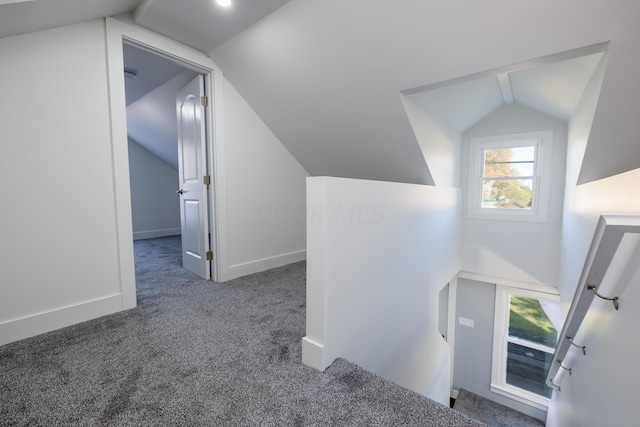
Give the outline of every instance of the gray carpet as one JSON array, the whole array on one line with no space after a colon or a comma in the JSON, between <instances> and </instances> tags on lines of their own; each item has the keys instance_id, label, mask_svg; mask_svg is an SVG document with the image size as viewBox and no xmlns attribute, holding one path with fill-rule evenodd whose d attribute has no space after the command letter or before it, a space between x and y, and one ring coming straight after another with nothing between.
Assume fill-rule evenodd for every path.
<instances>
[{"instance_id":1,"label":"gray carpet","mask_svg":"<svg viewBox=\"0 0 640 427\"><path fill-rule=\"evenodd\" d=\"M460 389L454 405L454 409L470 417L485 423L490 427L543 427L545 423L539 420L487 399L464 389Z\"/></svg>"},{"instance_id":2,"label":"gray carpet","mask_svg":"<svg viewBox=\"0 0 640 427\"><path fill-rule=\"evenodd\" d=\"M301 339L305 332L305 263L298 263L221 284L204 281L180 267L180 238L161 238L135 242L139 307L133 309L0 347L0 426L90 426L103 425L126 426L257 426L355 425L476 426L480 424L454 411L382 379L340 358L323 374L301 364Z\"/></svg>"}]
</instances>

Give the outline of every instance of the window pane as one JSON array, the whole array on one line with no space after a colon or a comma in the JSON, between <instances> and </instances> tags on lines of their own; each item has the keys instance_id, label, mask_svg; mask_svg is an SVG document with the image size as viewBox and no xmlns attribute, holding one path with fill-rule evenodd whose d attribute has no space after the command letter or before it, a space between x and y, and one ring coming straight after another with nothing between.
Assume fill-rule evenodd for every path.
<instances>
[{"instance_id":1,"label":"window pane","mask_svg":"<svg viewBox=\"0 0 640 427\"><path fill-rule=\"evenodd\" d=\"M482 202L481 207L486 208L528 209L531 209L532 199L532 193L533 179L505 179L501 180L483 179L482 198Z\"/></svg>"},{"instance_id":2,"label":"window pane","mask_svg":"<svg viewBox=\"0 0 640 427\"><path fill-rule=\"evenodd\" d=\"M483 172L485 177L505 177L534 176L535 146L527 146L525 147L501 148L484 150L484 156L483 160L484 168Z\"/></svg>"},{"instance_id":3,"label":"window pane","mask_svg":"<svg viewBox=\"0 0 640 427\"><path fill-rule=\"evenodd\" d=\"M515 386L542 396L551 397L551 388L547 387L545 383L545 379L549 369L553 354L529 348L513 343L508 343L506 375L508 384Z\"/></svg>"},{"instance_id":4,"label":"window pane","mask_svg":"<svg viewBox=\"0 0 640 427\"><path fill-rule=\"evenodd\" d=\"M555 348L557 339L557 332L553 325L545 313L542 307L537 299L511 294L510 299L509 336L518 338L549 347Z\"/></svg>"}]
</instances>

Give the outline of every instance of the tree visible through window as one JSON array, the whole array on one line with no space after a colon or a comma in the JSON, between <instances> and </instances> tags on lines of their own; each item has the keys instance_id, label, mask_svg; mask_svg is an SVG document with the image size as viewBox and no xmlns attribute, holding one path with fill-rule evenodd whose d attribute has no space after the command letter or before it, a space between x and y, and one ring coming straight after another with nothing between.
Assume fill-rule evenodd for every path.
<instances>
[{"instance_id":1,"label":"tree visible through window","mask_svg":"<svg viewBox=\"0 0 640 427\"><path fill-rule=\"evenodd\" d=\"M536 146L523 146L521 147L511 147L487 149L483 149L483 174L481 207L486 208L531 209L535 174Z\"/></svg>"},{"instance_id":2,"label":"tree visible through window","mask_svg":"<svg viewBox=\"0 0 640 427\"><path fill-rule=\"evenodd\" d=\"M467 208L468 218L479 219L536 222L546 222L549 208L548 204L551 185L551 166L553 139L553 130L543 130L525 133L475 137L469 139Z\"/></svg>"}]
</instances>

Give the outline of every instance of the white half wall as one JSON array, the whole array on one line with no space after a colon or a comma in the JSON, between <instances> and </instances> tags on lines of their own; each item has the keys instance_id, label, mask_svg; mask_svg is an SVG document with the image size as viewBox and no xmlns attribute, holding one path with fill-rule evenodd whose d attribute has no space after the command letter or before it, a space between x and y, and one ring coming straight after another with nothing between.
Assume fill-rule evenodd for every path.
<instances>
[{"instance_id":1,"label":"white half wall","mask_svg":"<svg viewBox=\"0 0 640 427\"><path fill-rule=\"evenodd\" d=\"M34 335L122 310L116 221L105 47L104 21L100 20L44 31L0 39L0 90L3 100L0 105L0 179L3 183L3 202L0 209L0 344Z\"/></svg>"},{"instance_id":2,"label":"white half wall","mask_svg":"<svg viewBox=\"0 0 640 427\"><path fill-rule=\"evenodd\" d=\"M229 82L224 80L224 113L228 230L228 247L229 279L257 272L306 259L305 223L305 178L309 175L286 149Z\"/></svg>"},{"instance_id":3,"label":"white half wall","mask_svg":"<svg viewBox=\"0 0 640 427\"><path fill-rule=\"evenodd\" d=\"M307 178L307 334L303 341L303 363L323 371L337 358L344 358L416 392L448 405L450 389L450 349L438 331L438 312L439 292L460 269L459 248L460 189L326 177Z\"/></svg>"},{"instance_id":4,"label":"white half wall","mask_svg":"<svg viewBox=\"0 0 640 427\"><path fill-rule=\"evenodd\" d=\"M178 173L164 162L132 139L129 139L129 165L131 188L131 202L133 233L133 240L175 235L180 235L181 228L178 196L176 192L179 186Z\"/></svg>"}]
</instances>

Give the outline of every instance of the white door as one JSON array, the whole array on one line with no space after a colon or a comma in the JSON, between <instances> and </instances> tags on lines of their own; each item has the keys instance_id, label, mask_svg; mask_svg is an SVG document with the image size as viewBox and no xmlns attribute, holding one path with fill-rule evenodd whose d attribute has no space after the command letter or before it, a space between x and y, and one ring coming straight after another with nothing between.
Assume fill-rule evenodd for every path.
<instances>
[{"instance_id":1,"label":"white door","mask_svg":"<svg viewBox=\"0 0 640 427\"><path fill-rule=\"evenodd\" d=\"M207 253L210 249L208 219L208 206L206 186L204 180L206 173L206 138L205 107L202 101L204 94L204 76L198 75L177 93L177 103L179 186L180 208L181 222L183 267L206 279L210 279L210 263L207 259Z\"/></svg>"}]
</instances>

